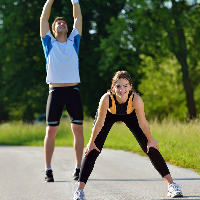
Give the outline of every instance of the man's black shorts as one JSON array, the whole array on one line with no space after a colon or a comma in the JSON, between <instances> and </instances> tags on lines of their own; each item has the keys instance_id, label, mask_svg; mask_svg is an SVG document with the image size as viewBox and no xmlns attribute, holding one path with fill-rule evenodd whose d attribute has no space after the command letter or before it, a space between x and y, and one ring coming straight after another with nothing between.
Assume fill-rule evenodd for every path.
<instances>
[{"instance_id":1,"label":"man's black shorts","mask_svg":"<svg viewBox=\"0 0 200 200\"><path fill-rule=\"evenodd\" d=\"M78 87L76 86L70 86L68 87L54 87L49 89L49 94L47 102L46 111L46 122L48 126L55 126L59 125L61 116L65 105L71 122L71 123L78 124L82 124L83 122L83 111L81 99Z\"/></svg>"}]
</instances>

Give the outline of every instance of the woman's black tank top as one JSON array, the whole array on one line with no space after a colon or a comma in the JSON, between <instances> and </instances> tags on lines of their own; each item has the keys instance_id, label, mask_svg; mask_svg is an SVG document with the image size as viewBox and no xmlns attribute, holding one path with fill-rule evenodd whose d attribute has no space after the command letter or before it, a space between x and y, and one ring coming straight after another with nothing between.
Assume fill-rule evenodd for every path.
<instances>
[{"instance_id":1,"label":"woman's black tank top","mask_svg":"<svg viewBox=\"0 0 200 200\"><path fill-rule=\"evenodd\" d=\"M129 92L127 101L124 103L123 104L119 104L117 100L116 101L116 96L112 94L112 91L110 91L109 94L109 106L108 110L113 114L120 115L124 115L132 113L134 109L132 105L133 104L134 92L132 91Z\"/></svg>"}]
</instances>

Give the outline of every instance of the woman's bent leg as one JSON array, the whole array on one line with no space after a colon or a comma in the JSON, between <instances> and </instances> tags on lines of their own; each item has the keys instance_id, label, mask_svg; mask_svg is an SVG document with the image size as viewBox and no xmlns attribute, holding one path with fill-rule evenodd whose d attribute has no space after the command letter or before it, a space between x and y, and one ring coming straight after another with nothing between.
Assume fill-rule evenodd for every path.
<instances>
[{"instance_id":1,"label":"woman's bent leg","mask_svg":"<svg viewBox=\"0 0 200 200\"><path fill-rule=\"evenodd\" d=\"M159 151L152 147L150 148L148 154L147 151L147 143L148 141L145 135L142 130L139 126L137 119L134 113L133 113L129 115L129 117L124 118L123 122L124 122L135 137L137 140L142 149L147 155L150 159L152 164L162 177L166 176L166 175L170 174L169 170L162 156Z\"/></svg>"},{"instance_id":2,"label":"woman's bent leg","mask_svg":"<svg viewBox=\"0 0 200 200\"><path fill-rule=\"evenodd\" d=\"M95 144L100 151L99 153L96 149L92 150L86 157L85 156L82 162L81 169L79 177L79 182L82 182L86 184L87 181L94 167L95 162L100 153L102 149L108 134L112 126L115 122L116 120L112 118L108 117L108 113L107 116L105 120L104 125L96 138L95 143Z\"/></svg>"},{"instance_id":3,"label":"woman's bent leg","mask_svg":"<svg viewBox=\"0 0 200 200\"><path fill-rule=\"evenodd\" d=\"M157 170L162 177L166 177L165 176L170 174L170 173L165 161L162 156L158 150L152 147L150 148L148 153L146 153L149 158L150 158L151 162L156 170Z\"/></svg>"},{"instance_id":4,"label":"woman's bent leg","mask_svg":"<svg viewBox=\"0 0 200 200\"><path fill-rule=\"evenodd\" d=\"M99 151L98 153L98 151L94 149L95 150L93 150L87 155L88 156L83 158L85 159L83 159L80 173L79 178L80 176L79 181L80 182L84 182L86 184L87 181L94 167L95 162L100 153Z\"/></svg>"}]
</instances>

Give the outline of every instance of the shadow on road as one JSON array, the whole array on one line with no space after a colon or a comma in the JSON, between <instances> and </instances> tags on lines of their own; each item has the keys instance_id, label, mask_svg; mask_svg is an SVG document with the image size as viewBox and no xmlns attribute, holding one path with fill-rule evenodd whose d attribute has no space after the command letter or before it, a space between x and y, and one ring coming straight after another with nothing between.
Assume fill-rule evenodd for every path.
<instances>
[{"instance_id":1,"label":"shadow on road","mask_svg":"<svg viewBox=\"0 0 200 200\"><path fill-rule=\"evenodd\" d=\"M200 196L185 196L183 197L177 198L175 199L187 200L192 198L192 200L196 200L200 200ZM161 200L159 199L150 199L153 200ZM169 198L167 199L161 199L164 200L169 200ZM193 198L194 198L195 199L193 199Z\"/></svg>"},{"instance_id":2,"label":"shadow on road","mask_svg":"<svg viewBox=\"0 0 200 200\"><path fill-rule=\"evenodd\" d=\"M155 178L151 179L90 179L87 181L163 181L163 179L159 178ZM196 180L200 180L200 178L175 178L172 180L184 180L188 181L186 180L191 180L195 181ZM200 200L199 198L198 200Z\"/></svg>"}]
</instances>

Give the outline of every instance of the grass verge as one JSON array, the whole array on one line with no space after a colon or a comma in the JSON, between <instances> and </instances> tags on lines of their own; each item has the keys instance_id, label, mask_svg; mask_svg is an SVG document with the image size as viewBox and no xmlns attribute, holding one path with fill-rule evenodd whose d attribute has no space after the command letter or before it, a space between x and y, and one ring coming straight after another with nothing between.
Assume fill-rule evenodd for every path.
<instances>
[{"instance_id":1,"label":"grass verge","mask_svg":"<svg viewBox=\"0 0 200 200\"><path fill-rule=\"evenodd\" d=\"M200 174L200 131L200 121L196 120L186 123L175 121L164 120L161 124L156 121L150 122L151 132L154 138L158 140L158 143L160 151L166 161L178 166L186 168L190 168L196 170ZM18 122L13 122L11 123L5 123L0 125L0 145L14 145L37 146L43 146L44 137L46 128L45 125L31 125L25 124ZM132 134L128 129L123 123L116 123L112 128L109 134L104 146L105 148L118 149L134 152L144 156L145 155L142 151ZM59 129L58 133L56 137L56 146L73 146L73 135L71 131L70 124L68 120L62 120ZM91 134L93 120L84 120L84 130L85 146L88 142Z\"/></svg>"}]
</instances>

